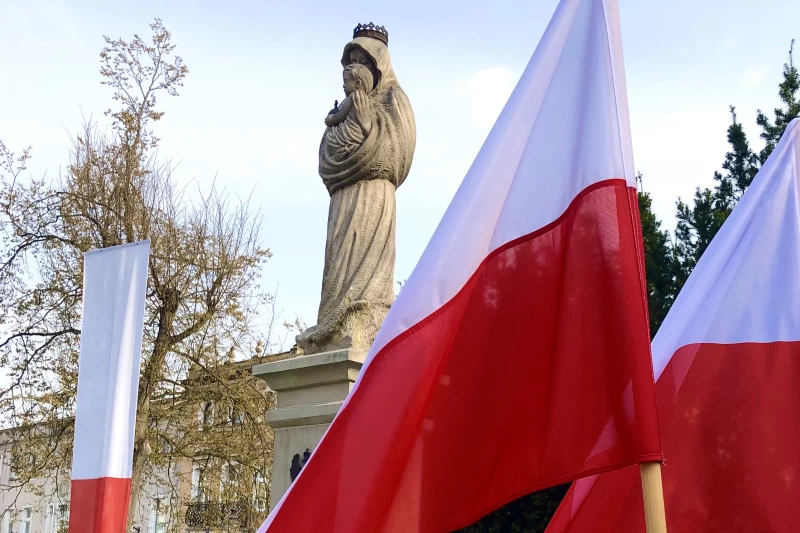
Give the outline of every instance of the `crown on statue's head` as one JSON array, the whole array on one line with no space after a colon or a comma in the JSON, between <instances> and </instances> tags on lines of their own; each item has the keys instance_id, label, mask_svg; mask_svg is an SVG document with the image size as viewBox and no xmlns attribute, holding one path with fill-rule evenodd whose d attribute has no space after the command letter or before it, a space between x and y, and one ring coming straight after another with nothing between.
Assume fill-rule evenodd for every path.
<instances>
[{"instance_id":1,"label":"crown on statue's head","mask_svg":"<svg viewBox=\"0 0 800 533\"><path fill-rule=\"evenodd\" d=\"M381 41L388 46L388 31L382 26L375 25L375 24L371 22L368 24L358 24L354 30L353 34L353 38L362 37L370 37Z\"/></svg>"}]
</instances>

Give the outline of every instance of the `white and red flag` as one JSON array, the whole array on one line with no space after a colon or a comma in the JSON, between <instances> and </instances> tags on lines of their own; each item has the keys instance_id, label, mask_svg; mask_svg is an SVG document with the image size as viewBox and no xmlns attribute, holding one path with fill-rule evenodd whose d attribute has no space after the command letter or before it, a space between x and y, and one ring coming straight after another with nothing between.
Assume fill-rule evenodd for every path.
<instances>
[{"instance_id":1,"label":"white and red flag","mask_svg":"<svg viewBox=\"0 0 800 533\"><path fill-rule=\"evenodd\" d=\"M667 521L669 533L720 532L764 532L787 533L800 531L800 403L800 120L792 121L775 149L699 261L654 339L652 349L665 460L663 475ZM547 529L547 533L628 533L645 531L639 470L629 468L576 481Z\"/></svg>"},{"instance_id":2,"label":"white and red flag","mask_svg":"<svg viewBox=\"0 0 800 533\"><path fill-rule=\"evenodd\" d=\"M643 260L617 9L613 0L562 0L524 73L379 332L352 393L296 481L259 531L300 533L449 532L526 493L589 474L662 458L658 433L649 340Z\"/></svg>"},{"instance_id":3,"label":"white and red flag","mask_svg":"<svg viewBox=\"0 0 800 533\"><path fill-rule=\"evenodd\" d=\"M70 505L69 531L76 533L118 533L126 530L131 482L132 461L149 253L149 240L89 252L84 255L84 289Z\"/></svg>"}]
</instances>

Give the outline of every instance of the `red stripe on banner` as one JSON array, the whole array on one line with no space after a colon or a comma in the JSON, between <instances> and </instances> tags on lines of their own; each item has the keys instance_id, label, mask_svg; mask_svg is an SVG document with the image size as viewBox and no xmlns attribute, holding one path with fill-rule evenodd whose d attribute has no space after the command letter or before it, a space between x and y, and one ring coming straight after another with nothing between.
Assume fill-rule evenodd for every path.
<instances>
[{"instance_id":1,"label":"red stripe on banner","mask_svg":"<svg viewBox=\"0 0 800 533\"><path fill-rule=\"evenodd\" d=\"M446 532L472 522L501 505L524 494L577 477L635 463L661 460L657 426L637 220L636 190L628 188L624 180L608 180L584 190L557 221L492 253L455 297L435 313L389 343L372 359L352 397L338 416L272 520L269 532L426 532Z\"/></svg>"},{"instance_id":2,"label":"red stripe on banner","mask_svg":"<svg viewBox=\"0 0 800 533\"><path fill-rule=\"evenodd\" d=\"M672 533L719 532L800 532L800 508L797 504L800 477L800 342L775 342L771 343L713 344L691 345L677 350L656 384L665 460L663 478L668 530ZM602 474L583 502L572 489L548 528L548 533L645 533L645 528L638 468Z\"/></svg>"},{"instance_id":3,"label":"red stripe on banner","mask_svg":"<svg viewBox=\"0 0 800 533\"><path fill-rule=\"evenodd\" d=\"M69 524L69 533L118 533L126 531L131 483L131 478L100 478L84 480L72 480L71 488Z\"/></svg>"}]
</instances>

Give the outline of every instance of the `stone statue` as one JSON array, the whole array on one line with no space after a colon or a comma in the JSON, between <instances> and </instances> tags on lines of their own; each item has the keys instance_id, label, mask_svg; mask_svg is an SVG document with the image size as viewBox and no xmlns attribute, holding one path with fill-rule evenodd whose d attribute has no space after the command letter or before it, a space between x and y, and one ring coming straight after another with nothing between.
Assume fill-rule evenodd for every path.
<instances>
[{"instance_id":1,"label":"stone statue","mask_svg":"<svg viewBox=\"0 0 800 533\"><path fill-rule=\"evenodd\" d=\"M319 173L330 195L327 237L320 306L316 325L297 337L298 348L307 354L344 348L368 350L394 299L395 233L395 190L408 177L416 142L415 120L409 100L395 77L388 49L388 34L384 28L371 24L356 26L352 41L345 46L342 59L345 99L337 103L325 119L326 128L319 150Z\"/></svg>"}]
</instances>

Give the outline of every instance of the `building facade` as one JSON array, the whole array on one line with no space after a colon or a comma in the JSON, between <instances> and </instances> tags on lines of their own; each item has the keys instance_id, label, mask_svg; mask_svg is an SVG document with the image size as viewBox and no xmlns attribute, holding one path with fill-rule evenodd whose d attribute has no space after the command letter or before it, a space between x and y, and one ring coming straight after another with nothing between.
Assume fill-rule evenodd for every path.
<instances>
[{"instance_id":1,"label":"building facade","mask_svg":"<svg viewBox=\"0 0 800 533\"><path fill-rule=\"evenodd\" d=\"M159 448L152 451L159 459L151 464L144 477L137 504L130 511L133 515L132 533L168 533L253 531L269 513L269 470L245 471L229 457L222 460L213 454L205 454L201 443L194 450L193 457L186 457L186 453L172 454L170 439L152 444ZM65 533L68 527L70 482L68 470L58 475L51 475L22 484L16 482L9 455L8 445L10 429L0 434L0 533ZM208 398L197 402L190 399L187 412L196 417L197 431L224 441L226 432L242 424L253 422L267 426L263 416L253 421L229 405L219 405L214 394L215 384L209 384ZM272 394L261 380L250 376L253 365L294 357L292 352L266 356L257 355L249 360L226 363L226 367L235 378L225 386L262 387L264 395ZM263 446L271 465L272 448L261 442L252 445ZM202 378L198 372L190 372L188 380L195 383Z\"/></svg>"}]
</instances>

